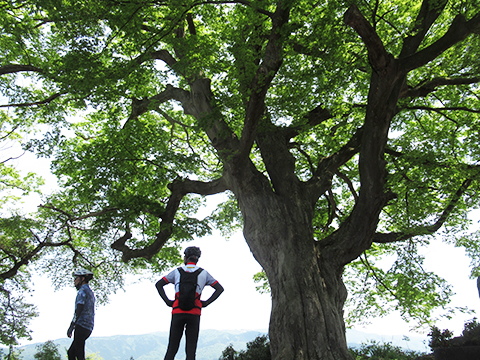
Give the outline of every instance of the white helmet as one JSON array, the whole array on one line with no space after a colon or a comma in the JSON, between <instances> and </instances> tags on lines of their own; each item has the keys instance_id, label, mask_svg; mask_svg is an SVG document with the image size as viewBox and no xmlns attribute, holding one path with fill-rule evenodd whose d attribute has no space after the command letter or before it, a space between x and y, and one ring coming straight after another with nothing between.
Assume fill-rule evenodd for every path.
<instances>
[{"instance_id":1,"label":"white helmet","mask_svg":"<svg viewBox=\"0 0 480 360\"><path fill-rule=\"evenodd\" d=\"M77 269L73 274L74 277L79 276L83 276L91 279L92 277L93 279L93 272L90 271L86 269L82 268L81 269Z\"/></svg>"}]
</instances>

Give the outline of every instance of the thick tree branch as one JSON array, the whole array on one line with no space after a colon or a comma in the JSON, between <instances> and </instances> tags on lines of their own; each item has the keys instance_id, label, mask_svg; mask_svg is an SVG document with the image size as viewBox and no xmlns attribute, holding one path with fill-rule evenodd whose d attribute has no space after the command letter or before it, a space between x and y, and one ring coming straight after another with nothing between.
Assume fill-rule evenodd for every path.
<instances>
[{"instance_id":1,"label":"thick tree branch","mask_svg":"<svg viewBox=\"0 0 480 360\"><path fill-rule=\"evenodd\" d=\"M344 16L344 22L355 30L362 39L367 48L369 60L370 64L374 70L378 71L384 68L388 63L389 55L376 31L362 14L356 5L351 5Z\"/></svg>"},{"instance_id":2,"label":"thick tree branch","mask_svg":"<svg viewBox=\"0 0 480 360\"><path fill-rule=\"evenodd\" d=\"M258 68L256 74L250 87L251 93L245 112L245 119L240 141L240 152L244 157L248 155L256 137L257 128L260 121L266 116L265 111L265 96L273 80L283 61L283 34L282 29L284 25L288 23L291 5L284 7L284 3L279 2L276 10L272 18L272 26L262 62Z\"/></svg>"},{"instance_id":3,"label":"thick tree branch","mask_svg":"<svg viewBox=\"0 0 480 360\"><path fill-rule=\"evenodd\" d=\"M187 13L186 17L186 21L187 21L188 28L190 35L195 36L197 35L196 28L194 23L193 18L191 13Z\"/></svg>"},{"instance_id":4,"label":"thick tree branch","mask_svg":"<svg viewBox=\"0 0 480 360\"><path fill-rule=\"evenodd\" d=\"M272 123L265 109L265 98L272 81L276 75L283 61L283 43L285 39L283 28L288 22L290 13L290 5L279 1L272 17L272 25L265 48L262 59L257 58L252 61L251 66L257 66L256 74L248 87L249 98L246 104L245 117L240 140L240 150L238 156L244 164L252 165L248 157L255 140L259 148L273 187L278 194L289 196L294 192L294 188L299 182L294 173L294 159L289 150L288 140L283 131ZM255 51L260 52L258 47L254 47ZM263 124L259 131L259 123ZM233 169L239 165L233 165Z\"/></svg>"},{"instance_id":5,"label":"thick tree branch","mask_svg":"<svg viewBox=\"0 0 480 360\"><path fill-rule=\"evenodd\" d=\"M41 73L44 71L43 70L37 67L30 65L12 64L10 65L6 65L0 66L0 75L23 72L34 72Z\"/></svg>"},{"instance_id":6,"label":"thick tree branch","mask_svg":"<svg viewBox=\"0 0 480 360\"><path fill-rule=\"evenodd\" d=\"M415 53L420 45L429 29L443 11L448 1L446 0L437 1L434 3L430 0L424 0L417 16L414 22L414 26L411 32L412 34L404 39L403 46L400 55L400 59Z\"/></svg>"},{"instance_id":7,"label":"thick tree branch","mask_svg":"<svg viewBox=\"0 0 480 360\"><path fill-rule=\"evenodd\" d=\"M217 194L228 190L228 188L224 178L222 176L221 178L208 182L195 181L187 179L179 180L174 182L171 187L180 192L185 194L190 193L202 195L204 196Z\"/></svg>"},{"instance_id":8,"label":"thick tree branch","mask_svg":"<svg viewBox=\"0 0 480 360\"><path fill-rule=\"evenodd\" d=\"M170 237L173 231L175 215L184 196L189 193L194 193L202 195L210 195L219 193L228 189L223 178L220 178L211 182L206 182L194 181L186 179L178 179L171 183L169 187L171 194L165 210L161 217L162 221L160 231L157 235L153 243L143 248L133 249L126 245L126 241L132 237L131 233L127 231L123 236L111 244L111 248L122 252L122 261L127 262L132 259L142 257L146 259L151 259L154 255L158 253Z\"/></svg>"},{"instance_id":9,"label":"thick tree branch","mask_svg":"<svg viewBox=\"0 0 480 360\"><path fill-rule=\"evenodd\" d=\"M175 65L177 64L177 60L175 58L168 50L163 49L152 52L147 52L137 57L134 61L139 65L140 65L149 60L160 60L164 62L168 67L176 72L181 76L186 77L185 73L180 71Z\"/></svg>"},{"instance_id":10,"label":"thick tree branch","mask_svg":"<svg viewBox=\"0 0 480 360\"><path fill-rule=\"evenodd\" d=\"M359 128L355 134L351 137L349 141L336 152L328 157L321 158L317 164L317 168L311 179L306 183L317 194L312 198L315 199L319 197L330 185L333 177L338 171L339 167L343 165L347 162L354 156L359 153L362 141L363 133L363 128Z\"/></svg>"},{"instance_id":11,"label":"thick tree branch","mask_svg":"<svg viewBox=\"0 0 480 360\"><path fill-rule=\"evenodd\" d=\"M436 78L426 82L424 82L412 88L405 88L401 90L400 97L403 98L413 98L424 97L433 92L439 87L444 86L448 86L467 85L480 83L480 77L473 76L475 77L452 77Z\"/></svg>"},{"instance_id":12,"label":"thick tree branch","mask_svg":"<svg viewBox=\"0 0 480 360\"><path fill-rule=\"evenodd\" d=\"M191 97L189 92L178 88L176 88L171 85L167 85L164 91L160 93L149 98L145 98L141 100L137 99L132 99L132 106L130 115L128 120L136 119L139 116L151 110L155 110L159 105L170 100L174 99L182 103L182 105L187 113L191 112L192 105L191 101Z\"/></svg>"},{"instance_id":13,"label":"thick tree branch","mask_svg":"<svg viewBox=\"0 0 480 360\"><path fill-rule=\"evenodd\" d=\"M444 36L443 36L431 45L405 58L400 59L401 68L406 72L407 72L425 65L430 62L454 45L460 42L474 32L480 30L480 13L477 13L473 18L468 21L461 15L458 15L453 21L450 27Z\"/></svg>"},{"instance_id":14,"label":"thick tree branch","mask_svg":"<svg viewBox=\"0 0 480 360\"><path fill-rule=\"evenodd\" d=\"M473 180L474 179L466 179L454 195L449 203L438 218L436 222L430 225L416 227L405 232L380 233L376 233L373 238L373 242L378 243L389 243L405 241L416 236L431 235L438 231L448 218L459 202L463 194L467 191Z\"/></svg>"},{"instance_id":15,"label":"thick tree branch","mask_svg":"<svg viewBox=\"0 0 480 360\"><path fill-rule=\"evenodd\" d=\"M293 41L292 46L294 51L300 54L306 55L315 58L320 58L324 57L327 53L327 51L309 47L299 43Z\"/></svg>"},{"instance_id":16,"label":"thick tree branch","mask_svg":"<svg viewBox=\"0 0 480 360\"><path fill-rule=\"evenodd\" d=\"M131 111L128 121L135 119L139 116L151 110L155 110L161 114L163 112L157 107L161 104L170 100L175 100L181 103L185 114L194 116L201 124L208 136L212 144L218 151L220 156L226 159L238 151L238 139L225 122L220 113L213 108L211 102L210 79L198 78L191 85L191 92L168 85L164 91L150 98L138 99L133 99Z\"/></svg>"},{"instance_id":17,"label":"thick tree branch","mask_svg":"<svg viewBox=\"0 0 480 360\"><path fill-rule=\"evenodd\" d=\"M168 50L161 50L153 52L150 56L151 58L155 60L161 60L171 68L173 69L177 61L170 53Z\"/></svg>"},{"instance_id":18,"label":"thick tree branch","mask_svg":"<svg viewBox=\"0 0 480 360\"><path fill-rule=\"evenodd\" d=\"M329 110L324 108L321 104L308 113L305 117L306 122L298 125L285 128L284 135L287 140L292 138L296 136L307 127L312 128L320 124L329 119L333 118L333 116Z\"/></svg>"},{"instance_id":19,"label":"thick tree branch","mask_svg":"<svg viewBox=\"0 0 480 360\"><path fill-rule=\"evenodd\" d=\"M359 172L361 185L358 199L348 218L344 221L338 230L317 243L318 250L328 253L328 257L333 257L339 266L343 266L356 258L371 246L372 238L375 233L381 212L388 198L384 190L386 174L384 154L390 126L397 105L400 92L406 76L404 70L399 68L397 60L386 51L381 40L373 28L363 16L355 5L351 5L344 17L346 24L350 25L362 38L368 50L369 61L373 70L370 81L367 106L359 155Z\"/></svg>"}]
</instances>

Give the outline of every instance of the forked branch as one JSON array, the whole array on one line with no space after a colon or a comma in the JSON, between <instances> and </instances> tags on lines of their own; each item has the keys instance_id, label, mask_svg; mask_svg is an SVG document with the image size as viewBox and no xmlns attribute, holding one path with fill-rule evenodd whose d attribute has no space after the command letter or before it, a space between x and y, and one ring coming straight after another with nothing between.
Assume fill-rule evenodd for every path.
<instances>
[{"instance_id":1,"label":"forked branch","mask_svg":"<svg viewBox=\"0 0 480 360\"><path fill-rule=\"evenodd\" d=\"M372 26L362 14L356 5L351 5L344 16L344 22L355 30L362 39L368 51L368 55L370 64L375 71L379 71L385 67L388 63L389 56L380 38Z\"/></svg>"},{"instance_id":2,"label":"forked branch","mask_svg":"<svg viewBox=\"0 0 480 360\"><path fill-rule=\"evenodd\" d=\"M166 209L160 216L162 220L160 227L160 232L158 232L153 243L142 248L131 249L125 242L132 237L132 234L128 231L120 238L111 244L111 248L122 252L122 259L125 263L134 258L140 258L151 259L154 255L158 253L171 236L173 232L175 215L184 196L189 193L193 193L203 195L210 195L219 193L227 190L226 184L223 178L218 179L207 183L206 182L194 181L186 179L177 179L169 185L171 193Z\"/></svg>"}]
</instances>

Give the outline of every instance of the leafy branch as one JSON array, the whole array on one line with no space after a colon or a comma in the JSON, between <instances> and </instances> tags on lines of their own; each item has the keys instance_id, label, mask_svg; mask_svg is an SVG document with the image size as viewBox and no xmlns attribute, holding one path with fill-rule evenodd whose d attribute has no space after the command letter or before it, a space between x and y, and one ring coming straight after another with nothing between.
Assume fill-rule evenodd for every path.
<instances>
[{"instance_id":1,"label":"leafy branch","mask_svg":"<svg viewBox=\"0 0 480 360\"><path fill-rule=\"evenodd\" d=\"M432 92L434 92L438 87L445 86L468 85L475 84L480 82L480 77L475 76L471 77L466 76L464 77L441 77L435 78L431 80L423 82L416 86L402 89L400 96L400 98L412 98L425 97Z\"/></svg>"},{"instance_id":2,"label":"leafy branch","mask_svg":"<svg viewBox=\"0 0 480 360\"><path fill-rule=\"evenodd\" d=\"M19 103L8 104L4 105L0 105L0 108L13 107L26 107L42 105L50 103L56 99L64 94L65 93L56 93L52 95L45 99L33 102Z\"/></svg>"},{"instance_id":3,"label":"leafy branch","mask_svg":"<svg viewBox=\"0 0 480 360\"><path fill-rule=\"evenodd\" d=\"M474 178L470 178L463 181L461 185L453 196L436 221L432 224L423 226L419 226L408 230L409 231L386 233L376 233L373 238L373 242L386 244L408 240L416 236L427 235L431 235L438 231L458 205L466 191L467 191L474 180Z\"/></svg>"},{"instance_id":4,"label":"leafy branch","mask_svg":"<svg viewBox=\"0 0 480 360\"><path fill-rule=\"evenodd\" d=\"M227 190L225 179L221 178L207 183L198 181L194 181L186 179L178 179L172 182L168 187L171 192L167 205L164 212L158 215L162 220L160 226L160 230L157 234L153 243L142 248L131 249L125 242L132 237L132 234L128 231L121 237L111 244L111 248L122 252L122 261L127 262L132 259L142 257L146 259L152 258L163 246L169 239L173 232L175 216L181 201L186 194L193 193L204 195L210 195L219 193Z\"/></svg>"}]
</instances>

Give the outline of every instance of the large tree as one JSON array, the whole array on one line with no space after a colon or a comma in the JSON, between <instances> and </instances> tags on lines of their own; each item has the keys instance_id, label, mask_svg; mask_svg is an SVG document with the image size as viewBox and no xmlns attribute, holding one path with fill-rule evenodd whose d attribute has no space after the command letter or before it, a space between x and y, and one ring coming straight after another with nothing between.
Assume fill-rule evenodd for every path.
<instances>
[{"instance_id":1,"label":"large tree","mask_svg":"<svg viewBox=\"0 0 480 360\"><path fill-rule=\"evenodd\" d=\"M14 126L25 126L27 131L39 123L43 132L24 144L27 148L51 159L62 190L44 201L37 216L48 230L32 231L27 252L10 258L12 267L21 268L45 254L43 266L51 270L70 261L112 273L137 268L157 268L168 264L181 241L210 232L214 225L226 231L239 223L252 253L264 269L271 288L272 309L269 333L273 359L350 359L345 340L344 307L347 295L345 280L351 286L356 315L386 310L382 300L422 323L428 320L433 307L446 304L450 289L440 278L422 269L420 247L429 243L430 236L444 229L445 240L469 247L472 257L478 258L475 236L459 236L468 222L468 210L479 206L479 157L480 1L414 0L315 1L301 0L235 0L231 1L159 0L32 0L24 2L1 1L2 23L0 82L7 101L5 114ZM210 216L200 219L194 215L206 196L225 192L229 198ZM376 266L375 257L394 256L389 270ZM360 302L365 284L375 287ZM343 277L346 270L363 278Z\"/></svg>"}]
</instances>

